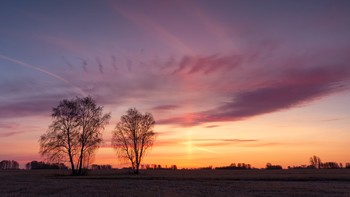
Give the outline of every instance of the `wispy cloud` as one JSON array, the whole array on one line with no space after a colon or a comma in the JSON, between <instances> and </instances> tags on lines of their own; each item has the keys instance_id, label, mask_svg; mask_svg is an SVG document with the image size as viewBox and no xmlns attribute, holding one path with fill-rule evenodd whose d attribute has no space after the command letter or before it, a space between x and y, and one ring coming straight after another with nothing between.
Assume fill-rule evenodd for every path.
<instances>
[{"instance_id":1,"label":"wispy cloud","mask_svg":"<svg viewBox=\"0 0 350 197\"><path fill-rule=\"evenodd\" d=\"M261 87L253 88L248 88L234 94L232 100L220 105L216 108L210 110L194 113L187 114L182 117L175 117L158 121L158 123L167 124L173 123L191 126L207 122L228 121L233 121L240 120L254 116L291 108L314 100L333 93L347 89L349 85L350 73L349 65L335 65L331 67L329 66L301 69L295 68L291 69L287 69L280 74L273 82L265 83ZM186 117L190 116L192 121L188 122Z\"/></svg>"},{"instance_id":2,"label":"wispy cloud","mask_svg":"<svg viewBox=\"0 0 350 197\"><path fill-rule=\"evenodd\" d=\"M205 126L205 128L212 128L221 127L218 125L207 125L209 126Z\"/></svg>"},{"instance_id":3,"label":"wispy cloud","mask_svg":"<svg viewBox=\"0 0 350 197\"><path fill-rule=\"evenodd\" d=\"M19 124L17 123L1 123L0 121L0 129L14 129L18 128Z\"/></svg>"},{"instance_id":4,"label":"wispy cloud","mask_svg":"<svg viewBox=\"0 0 350 197\"><path fill-rule=\"evenodd\" d=\"M174 110L180 107L177 105L158 105L160 106L156 106L151 109L154 110Z\"/></svg>"},{"instance_id":5,"label":"wispy cloud","mask_svg":"<svg viewBox=\"0 0 350 197\"><path fill-rule=\"evenodd\" d=\"M42 95L34 96L30 96L20 99L14 99L0 104L0 117L3 118L10 118L30 116L45 116L49 117L51 114L51 109L58 104L59 100L67 98L71 98L74 96L67 94L69 93L63 93L51 94L45 93L47 94L43 97Z\"/></svg>"},{"instance_id":6,"label":"wispy cloud","mask_svg":"<svg viewBox=\"0 0 350 197\"><path fill-rule=\"evenodd\" d=\"M26 133L31 132L35 132L41 129L39 127L31 125L24 125L14 122L0 122L0 137L4 137L3 138Z\"/></svg>"},{"instance_id":7,"label":"wispy cloud","mask_svg":"<svg viewBox=\"0 0 350 197\"><path fill-rule=\"evenodd\" d=\"M31 69L36 70L49 75L55 78L68 84L70 84L71 83L67 80L55 74L43 69L36 66L31 65L16 59L5 56L0 54L0 58L10 61L17 64Z\"/></svg>"},{"instance_id":8,"label":"wispy cloud","mask_svg":"<svg viewBox=\"0 0 350 197\"><path fill-rule=\"evenodd\" d=\"M134 105L145 101L155 104L150 109L157 113L168 111L175 112L157 120L157 124L173 124L188 126L221 121L233 121L245 119L254 116L293 108L348 88L350 76L350 69L346 63L331 64L323 65L318 61L310 63L308 59L300 59L296 58L279 63L275 63L268 67L257 66L261 59L257 58L252 63L256 66L248 66L247 58L252 54L235 54L227 56L218 55L204 56L184 56L177 59L173 57L161 61L155 66L152 60L141 63L133 64L133 72L128 72L118 63L114 62L119 69L115 70L113 65L108 67L102 64L102 60L95 66L101 69L88 73L77 71L64 72L64 77L70 79L79 89L90 94L103 104L123 104ZM15 100L0 104L1 111L0 116L4 117L29 115L33 112L43 112L50 113L50 109L58 103L59 98L66 98L69 92L62 92L61 96L48 92L40 97L32 97L19 101ZM168 74L164 74L163 66L169 62L171 62ZM347 59L340 54L338 59ZM26 84L17 83L18 88ZM7 88L1 91L6 95ZM181 115L173 116L173 114L179 114L181 110ZM214 128L210 125L206 128Z\"/></svg>"},{"instance_id":9,"label":"wispy cloud","mask_svg":"<svg viewBox=\"0 0 350 197\"><path fill-rule=\"evenodd\" d=\"M12 131L10 132L3 132L5 133L1 132L0 133L0 137L8 137L19 134L26 133L22 131Z\"/></svg>"},{"instance_id":10,"label":"wispy cloud","mask_svg":"<svg viewBox=\"0 0 350 197\"><path fill-rule=\"evenodd\" d=\"M242 57L238 55L226 56L220 56L216 54L209 56L205 57L191 56L184 56L181 60L178 67L172 74L181 73L181 72L185 74L191 75L196 74L207 74L218 71L227 71L232 69L238 66L242 63Z\"/></svg>"},{"instance_id":11,"label":"wispy cloud","mask_svg":"<svg viewBox=\"0 0 350 197\"><path fill-rule=\"evenodd\" d=\"M26 63L16 59L5 56L0 54L0 58L7 60L22 66L44 73L53 77L67 84L75 89L81 93L81 95L86 96L86 93L80 88L74 85L69 81L64 78L46 70Z\"/></svg>"}]
</instances>

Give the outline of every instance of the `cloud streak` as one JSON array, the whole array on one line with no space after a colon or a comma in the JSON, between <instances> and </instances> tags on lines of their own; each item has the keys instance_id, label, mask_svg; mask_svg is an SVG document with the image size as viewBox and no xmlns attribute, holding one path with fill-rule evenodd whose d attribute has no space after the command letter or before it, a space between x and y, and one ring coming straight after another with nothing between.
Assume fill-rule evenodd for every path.
<instances>
[{"instance_id":1,"label":"cloud streak","mask_svg":"<svg viewBox=\"0 0 350 197\"><path fill-rule=\"evenodd\" d=\"M235 121L259 115L287 109L303 104L333 93L347 89L350 77L350 70L348 65L336 65L332 66L304 69L288 69L283 72L275 82L265 84L261 87L253 89L249 89L236 93L230 101L224 103L213 109L195 113L186 114L187 118L181 117L177 117L158 121L158 123L165 124L178 124L186 126L192 126L208 122ZM188 123L188 117L192 120Z\"/></svg>"},{"instance_id":2,"label":"cloud streak","mask_svg":"<svg viewBox=\"0 0 350 197\"><path fill-rule=\"evenodd\" d=\"M8 61L10 61L17 64L31 69L36 70L49 75L65 83L79 91L83 96L84 96L88 95L80 88L73 85L72 83L65 79L55 74L43 69L26 63L18 60L16 59L11 58L0 54L0 58L4 59Z\"/></svg>"},{"instance_id":3,"label":"cloud streak","mask_svg":"<svg viewBox=\"0 0 350 197\"><path fill-rule=\"evenodd\" d=\"M23 62L6 56L0 54L0 58L10 61L25 67L36 70L49 75L59 80L71 85L70 82L63 78L57 75L45 70L40 68Z\"/></svg>"},{"instance_id":4,"label":"cloud streak","mask_svg":"<svg viewBox=\"0 0 350 197\"><path fill-rule=\"evenodd\" d=\"M71 71L64 73L64 76L80 86L84 92L89 92L103 104L125 104L137 106L141 102L152 103L154 107L147 107L163 118L157 120L157 124L176 124L182 126L192 126L204 123L241 120L255 116L288 109L299 106L323 97L346 89L349 85L350 73L348 65L341 62L337 63L321 64L326 58L310 63L309 58L314 61L315 57L293 58L272 64L267 67L258 65L270 63L269 59L265 60L258 57L253 60L249 59L252 55L249 50L240 54L222 55L218 54L203 56L192 56L186 55L179 58L170 57L159 61L155 65L153 60L141 62L133 61L132 69L114 69L123 67L116 62L117 57L112 58L112 66L108 67L102 64L102 61L97 57L99 70L92 72ZM24 116L29 115L31 111L45 110L53 106L58 102L56 97L56 102L50 101L47 105L43 96L43 105L36 105L31 108L24 102L20 103L10 102L1 106L1 116ZM348 60L340 55L334 56L330 53L329 57ZM124 66L131 66L132 60L128 59ZM164 65L168 65L167 70L164 74ZM266 50L262 45L261 54ZM163 113L172 111L165 117ZM84 59L84 65L88 63ZM211 128L216 126L207 126Z\"/></svg>"},{"instance_id":5,"label":"cloud streak","mask_svg":"<svg viewBox=\"0 0 350 197\"><path fill-rule=\"evenodd\" d=\"M13 131L11 132L0 133L0 137L8 137L19 134L26 133L22 131Z\"/></svg>"},{"instance_id":6,"label":"cloud streak","mask_svg":"<svg viewBox=\"0 0 350 197\"><path fill-rule=\"evenodd\" d=\"M161 110L159 111L168 110L174 110L180 107L177 105L158 105L160 106L156 106L151 109L154 110Z\"/></svg>"},{"instance_id":7,"label":"cloud streak","mask_svg":"<svg viewBox=\"0 0 350 197\"><path fill-rule=\"evenodd\" d=\"M212 73L218 71L227 71L232 69L240 65L242 61L242 60L241 56L236 55L226 56L220 57L220 56L216 54L214 55L204 57L188 56L184 56L181 61L180 60L179 67L171 74L174 74L182 72L189 75L198 74L207 74Z\"/></svg>"},{"instance_id":8,"label":"cloud streak","mask_svg":"<svg viewBox=\"0 0 350 197\"><path fill-rule=\"evenodd\" d=\"M49 117L51 114L52 107L56 106L59 102L60 99L69 98L73 96L66 94L54 94L52 95L46 94L45 97L37 96L27 97L24 99L14 99L10 102L1 103L0 106L0 117L3 118L13 118L17 117L36 116L44 116Z\"/></svg>"}]
</instances>

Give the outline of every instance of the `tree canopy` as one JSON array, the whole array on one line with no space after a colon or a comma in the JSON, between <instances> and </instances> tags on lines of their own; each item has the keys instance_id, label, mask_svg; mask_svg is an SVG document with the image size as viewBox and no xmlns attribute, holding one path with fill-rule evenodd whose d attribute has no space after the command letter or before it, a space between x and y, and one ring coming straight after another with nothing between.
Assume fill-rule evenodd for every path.
<instances>
[{"instance_id":1,"label":"tree canopy","mask_svg":"<svg viewBox=\"0 0 350 197\"><path fill-rule=\"evenodd\" d=\"M54 162L68 162L70 163L73 175L80 175L84 166L89 164L89 161L93 155L94 151L102 144L102 132L105 126L108 122L110 118L110 113L103 114L103 107L97 105L95 100L90 97L78 98L70 100L65 99L61 101L58 106L53 108L52 116L53 120L47 131L40 138L40 154L48 159L47 160Z\"/></svg>"},{"instance_id":2,"label":"tree canopy","mask_svg":"<svg viewBox=\"0 0 350 197\"><path fill-rule=\"evenodd\" d=\"M127 114L122 116L120 120L117 124L115 130L113 131L112 146L116 149L118 154L120 158L128 160L131 162L132 168L135 174L139 173L140 164L147 150L152 147L155 136L155 132L153 130L155 123L153 116L149 113L142 114L134 108L130 108L127 112Z\"/></svg>"}]
</instances>

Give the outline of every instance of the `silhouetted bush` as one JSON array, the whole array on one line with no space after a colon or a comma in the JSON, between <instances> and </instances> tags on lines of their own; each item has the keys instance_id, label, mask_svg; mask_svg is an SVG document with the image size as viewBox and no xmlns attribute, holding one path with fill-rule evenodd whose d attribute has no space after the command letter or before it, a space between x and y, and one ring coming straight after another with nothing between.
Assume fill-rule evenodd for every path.
<instances>
[{"instance_id":1,"label":"silhouetted bush","mask_svg":"<svg viewBox=\"0 0 350 197\"><path fill-rule=\"evenodd\" d=\"M283 168L279 165L272 165L271 163L267 163L266 165L266 169L271 170L276 170L281 169Z\"/></svg>"}]
</instances>

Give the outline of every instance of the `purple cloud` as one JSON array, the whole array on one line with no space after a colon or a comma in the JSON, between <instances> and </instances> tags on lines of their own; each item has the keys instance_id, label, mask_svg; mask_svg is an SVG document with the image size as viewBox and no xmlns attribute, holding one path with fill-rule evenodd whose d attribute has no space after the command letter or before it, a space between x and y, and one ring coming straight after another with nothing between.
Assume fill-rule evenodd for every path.
<instances>
[{"instance_id":1,"label":"purple cloud","mask_svg":"<svg viewBox=\"0 0 350 197\"><path fill-rule=\"evenodd\" d=\"M213 109L200 112L187 114L182 117L178 117L157 121L161 124L170 124L172 123L187 126L192 126L207 122L230 121L240 120L254 116L273 112L286 109L317 99L321 97L335 92L344 90L348 88L348 81L350 78L350 68L346 65L335 65L331 67L323 67L307 69L296 69L286 70L274 83L267 83L263 86L255 89L250 89L236 93L231 100Z\"/></svg>"},{"instance_id":2,"label":"purple cloud","mask_svg":"<svg viewBox=\"0 0 350 197\"><path fill-rule=\"evenodd\" d=\"M154 110L174 110L180 107L177 105L158 105L160 106L156 106L151 109Z\"/></svg>"},{"instance_id":3,"label":"purple cloud","mask_svg":"<svg viewBox=\"0 0 350 197\"><path fill-rule=\"evenodd\" d=\"M11 118L15 117L34 116L39 115L50 116L51 114L52 108L58 105L59 101L62 99L73 98L74 96L67 93L59 93L53 94L47 93L42 95L34 96L24 96L20 99L14 99L0 104L0 118Z\"/></svg>"},{"instance_id":4,"label":"purple cloud","mask_svg":"<svg viewBox=\"0 0 350 197\"><path fill-rule=\"evenodd\" d=\"M173 72L173 74L182 73L189 74L187 75L198 74L207 74L212 73L218 71L222 71L229 70L238 66L242 63L242 57L238 55L224 56L220 56L216 54L216 55L207 56L205 57L185 56L182 58L178 65L179 65L177 69Z\"/></svg>"},{"instance_id":5,"label":"purple cloud","mask_svg":"<svg viewBox=\"0 0 350 197\"><path fill-rule=\"evenodd\" d=\"M219 121L234 121L290 108L341 90L347 87L350 74L346 63L348 59L343 49L330 53L317 53L288 59L284 57L276 58L266 58L266 49L270 55L276 53L277 49L258 45L256 49L243 51L239 54L223 55L218 54L212 55L193 56L186 55L179 58L171 57L164 59L157 59L157 64L153 64L155 60L140 60L136 58L123 57L129 61L123 62L116 61L117 57L113 56L112 66L103 65L103 58L97 57L98 61L96 65L96 59L84 60L84 62L94 62L95 67L105 69L103 74L97 68L88 73L72 69L59 74L95 98L102 105L110 105L114 106L123 105L149 107L157 114L163 111L169 111L173 112L161 115L165 118L156 121L160 124L178 124L188 126ZM8 100L0 105L0 117L18 117L36 114L49 115L52 108L63 98L69 98L73 96L69 90L75 90L70 87L58 87L62 93L57 93L57 89L50 91L58 84L51 84L43 87L47 91L34 97L24 90L31 87L23 81L11 86L20 89L24 99ZM16 94L15 88L5 85L0 93L9 94ZM128 64L132 68L132 72L128 72ZM336 62L329 60L337 58Z\"/></svg>"}]
</instances>

